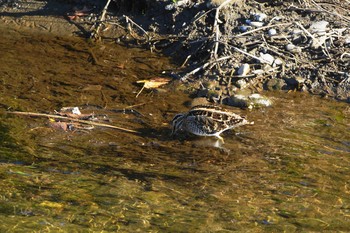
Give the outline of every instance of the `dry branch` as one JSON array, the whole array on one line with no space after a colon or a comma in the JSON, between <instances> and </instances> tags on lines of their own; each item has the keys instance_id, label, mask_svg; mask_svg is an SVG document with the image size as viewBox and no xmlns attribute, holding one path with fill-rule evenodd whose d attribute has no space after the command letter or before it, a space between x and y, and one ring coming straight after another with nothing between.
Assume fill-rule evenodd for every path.
<instances>
[{"instance_id":1,"label":"dry branch","mask_svg":"<svg viewBox=\"0 0 350 233\"><path fill-rule=\"evenodd\" d=\"M100 123L83 120L78 119L69 117L61 116L56 115L39 113L29 112L24 112L15 111L11 112L6 112L9 114L22 115L27 116L42 117L46 117L56 119L61 119L76 122L84 124L109 128L121 130L122 131L134 133L138 133L138 132L133 130L111 125Z\"/></svg>"},{"instance_id":2,"label":"dry branch","mask_svg":"<svg viewBox=\"0 0 350 233\"><path fill-rule=\"evenodd\" d=\"M102 12L101 17L98 23L97 24L96 28L94 29L90 36L91 40L93 37L94 39L98 39L102 24L105 20L105 16L109 5L111 1L112 0L107 0L107 2Z\"/></svg>"}]
</instances>

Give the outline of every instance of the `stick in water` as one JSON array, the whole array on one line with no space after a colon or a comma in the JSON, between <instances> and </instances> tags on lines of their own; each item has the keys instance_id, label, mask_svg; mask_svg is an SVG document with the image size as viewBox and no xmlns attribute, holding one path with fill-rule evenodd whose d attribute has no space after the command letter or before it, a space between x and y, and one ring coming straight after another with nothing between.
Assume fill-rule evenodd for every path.
<instances>
[{"instance_id":1,"label":"stick in water","mask_svg":"<svg viewBox=\"0 0 350 233\"><path fill-rule=\"evenodd\" d=\"M137 131L116 126L100 123L77 119L68 117L55 115L49 114L38 113L30 112L24 112L14 111L12 112L7 112L10 114L23 115L27 116L42 117L47 117L57 119L61 119L68 120L81 123L86 124L103 127L121 130L122 131L134 133L137 133Z\"/></svg>"}]
</instances>

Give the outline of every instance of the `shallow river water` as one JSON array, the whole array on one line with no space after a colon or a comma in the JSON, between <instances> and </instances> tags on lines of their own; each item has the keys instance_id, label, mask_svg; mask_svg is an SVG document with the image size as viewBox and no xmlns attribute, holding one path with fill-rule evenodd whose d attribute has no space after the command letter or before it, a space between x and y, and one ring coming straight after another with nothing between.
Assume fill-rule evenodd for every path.
<instances>
[{"instance_id":1,"label":"shallow river water","mask_svg":"<svg viewBox=\"0 0 350 233\"><path fill-rule=\"evenodd\" d=\"M156 77L164 70L169 71L174 67L168 59L143 50L121 47L115 44L92 44L79 39L58 37L1 27L0 45L0 232L210 232L292 232L349 231L350 224L350 105L301 93L266 93L274 102L273 107L251 110L234 109L256 123L224 134L225 142L220 149L214 146L216 142L214 138L183 137L175 138L170 136L171 128L169 124L174 114L188 110L189 97L172 83L159 92L144 91L136 98L141 88L135 81ZM46 118L11 115L7 111L19 111L41 113L50 113L68 106L80 106L82 113L108 114L109 124L134 130L138 133L130 133L101 127L67 132L50 127L50 120Z\"/></svg>"}]
</instances>

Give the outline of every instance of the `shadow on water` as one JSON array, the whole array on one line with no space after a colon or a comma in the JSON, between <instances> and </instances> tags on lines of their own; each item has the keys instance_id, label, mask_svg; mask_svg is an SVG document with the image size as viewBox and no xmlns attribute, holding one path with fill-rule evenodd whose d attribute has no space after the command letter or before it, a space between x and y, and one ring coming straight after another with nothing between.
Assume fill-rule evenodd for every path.
<instances>
[{"instance_id":1,"label":"shadow on water","mask_svg":"<svg viewBox=\"0 0 350 233\"><path fill-rule=\"evenodd\" d=\"M137 80L155 77L164 70L172 70L172 64L168 59L137 49L123 48L113 44L90 44L78 39L67 39L29 32L2 29L0 36L1 117L0 134L0 211L1 231L9 230L28 232L44 228L53 231L73 231L168 232L222 232L245 231L258 232L347 231L350 227L348 219L350 209L349 186L350 139L349 130L350 107L346 104L298 93L267 93L275 104L270 108L241 112L256 124L224 133L225 143L220 145L214 138L202 138L181 134L172 138L170 121L176 113L186 111L189 97L175 88L165 87L163 91L153 92L145 90L136 98L141 87L136 84ZM49 119L9 115L6 110L17 110L31 112L50 113L68 106L80 106L83 113L93 113L97 116L108 116L108 124L135 130L135 134L99 127L89 130L64 131L51 128ZM96 65L89 60L91 49L100 62Z\"/></svg>"}]
</instances>

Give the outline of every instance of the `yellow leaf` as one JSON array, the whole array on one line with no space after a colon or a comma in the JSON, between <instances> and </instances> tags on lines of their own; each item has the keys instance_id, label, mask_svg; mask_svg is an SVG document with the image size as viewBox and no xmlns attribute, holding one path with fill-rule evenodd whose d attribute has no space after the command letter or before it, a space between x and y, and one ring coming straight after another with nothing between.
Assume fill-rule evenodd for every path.
<instances>
[{"instance_id":1,"label":"yellow leaf","mask_svg":"<svg viewBox=\"0 0 350 233\"><path fill-rule=\"evenodd\" d=\"M46 201L42 201L44 202L40 203L40 206L54 208L63 208L63 204L58 203L54 202Z\"/></svg>"},{"instance_id":2,"label":"yellow leaf","mask_svg":"<svg viewBox=\"0 0 350 233\"><path fill-rule=\"evenodd\" d=\"M144 83L144 88L148 89L157 88L170 82L172 80L169 78L155 77L157 78L153 78L149 80L140 80L136 82L139 83Z\"/></svg>"},{"instance_id":3,"label":"yellow leaf","mask_svg":"<svg viewBox=\"0 0 350 233\"><path fill-rule=\"evenodd\" d=\"M140 80L136 82L139 83L144 83L143 87L142 88L138 93L136 96L136 99L145 87L147 89L152 89L157 88L170 82L172 80L169 78L156 77L149 80Z\"/></svg>"}]
</instances>

